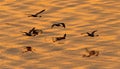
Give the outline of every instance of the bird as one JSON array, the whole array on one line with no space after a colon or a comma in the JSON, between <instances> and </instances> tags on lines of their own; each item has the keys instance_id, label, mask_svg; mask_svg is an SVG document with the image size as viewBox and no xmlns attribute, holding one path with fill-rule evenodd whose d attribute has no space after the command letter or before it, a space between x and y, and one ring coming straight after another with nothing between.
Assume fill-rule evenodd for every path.
<instances>
[{"instance_id":1,"label":"bird","mask_svg":"<svg viewBox=\"0 0 120 69\"><path fill-rule=\"evenodd\" d=\"M34 29L36 28L34 27L28 32L22 32L26 34L24 35L31 36L35 36L39 34L39 32L43 33L43 31L38 29Z\"/></svg>"},{"instance_id":2,"label":"bird","mask_svg":"<svg viewBox=\"0 0 120 69\"><path fill-rule=\"evenodd\" d=\"M27 48L25 49L27 50L22 53L28 52L31 51L29 52L34 52L31 50L33 50L31 46L24 47Z\"/></svg>"},{"instance_id":3,"label":"bird","mask_svg":"<svg viewBox=\"0 0 120 69\"><path fill-rule=\"evenodd\" d=\"M34 30L33 31L34 36L38 35L40 31L42 33L44 32L41 30L36 29Z\"/></svg>"},{"instance_id":4,"label":"bird","mask_svg":"<svg viewBox=\"0 0 120 69\"><path fill-rule=\"evenodd\" d=\"M85 47L86 51L90 54L88 55L83 55L83 57L89 57L94 55L97 56L99 55L99 51L92 50L90 51L86 48Z\"/></svg>"},{"instance_id":5,"label":"bird","mask_svg":"<svg viewBox=\"0 0 120 69\"><path fill-rule=\"evenodd\" d=\"M64 23L56 23L52 25L51 28L53 28L55 26L61 26L65 28L66 27Z\"/></svg>"},{"instance_id":6,"label":"bird","mask_svg":"<svg viewBox=\"0 0 120 69\"><path fill-rule=\"evenodd\" d=\"M98 36L100 35L95 35L95 32L97 32L97 30L94 31L90 33L88 32L85 33L89 36L92 37Z\"/></svg>"},{"instance_id":7,"label":"bird","mask_svg":"<svg viewBox=\"0 0 120 69\"><path fill-rule=\"evenodd\" d=\"M65 39L66 39L66 35L65 33L63 37L56 37L54 41L52 42L59 41Z\"/></svg>"},{"instance_id":8,"label":"bird","mask_svg":"<svg viewBox=\"0 0 120 69\"><path fill-rule=\"evenodd\" d=\"M30 32L22 32L25 33L26 36L32 36L32 34L35 29L35 27L34 27L30 30L28 31Z\"/></svg>"},{"instance_id":9,"label":"bird","mask_svg":"<svg viewBox=\"0 0 120 69\"><path fill-rule=\"evenodd\" d=\"M39 12L35 14L33 14L27 17L38 17L39 14L45 11L45 9L44 9ZM40 15L39 17L41 17Z\"/></svg>"}]
</instances>

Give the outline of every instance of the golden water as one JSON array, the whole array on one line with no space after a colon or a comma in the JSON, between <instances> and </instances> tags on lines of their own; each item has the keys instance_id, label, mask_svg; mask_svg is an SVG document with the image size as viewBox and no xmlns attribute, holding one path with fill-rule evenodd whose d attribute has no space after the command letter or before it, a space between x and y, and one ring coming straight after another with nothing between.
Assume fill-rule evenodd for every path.
<instances>
[{"instance_id":1,"label":"golden water","mask_svg":"<svg viewBox=\"0 0 120 69\"><path fill-rule=\"evenodd\" d=\"M119 43L120 45L120 40L119 36L120 32L120 0L0 0L0 53L0 69L119 69L120 67L120 48ZM41 29L45 32L35 37L31 37L25 36L21 32L27 31L35 26L37 29ZM100 56L93 56L89 58L84 58L83 59L82 54L87 54L85 50L86 47L90 50L95 50L100 52ZM81 35L81 33L90 32L94 30L99 30L94 34L99 34L99 37L86 37L83 35ZM46 9L46 11L42 13L42 17L40 18L27 17L29 13L30 14L33 14L44 9ZM65 29L61 27L51 29L51 25L55 23L60 23L58 22L62 22L66 24L66 28ZM63 36L66 32L67 36L65 40L62 40L57 42L53 42L52 37ZM29 52L25 53L21 53L26 49L23 49L27 46L30 46L35 49L34 53Z\"/></svg>"}]
</instances>

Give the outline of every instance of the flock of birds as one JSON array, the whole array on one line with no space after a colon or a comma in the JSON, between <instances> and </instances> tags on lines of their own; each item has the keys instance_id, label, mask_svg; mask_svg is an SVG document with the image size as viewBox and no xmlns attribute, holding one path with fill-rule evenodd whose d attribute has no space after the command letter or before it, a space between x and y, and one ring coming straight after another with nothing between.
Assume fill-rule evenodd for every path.
<instances>
[{"instance_id":1,"label":"flock of birds","mask_svg":"<svg viewBox=\"0 0 120 69\"><path fill-rule=\"evenodd\" d=\"M43 31L43 30L36 29L34 26L32 29L31 29L27 32L22 32L27 36L35 36L39 35L40 32L42 35ZM88 55L84 54L83 53L83 57L85 57L98 56L99 55L99 51L91 50L87 50L89 49L85 48L86 52L88 52ZM51 27L52 28L56 26L57 27L62 27L66 28L66 25L63 23L54 23L56 24L52 24ZM93 37L98 36L100 35L95 35L95 32L97 32L97 30L92 31L90 34L90 32L82 33L83 34L87 34L87 36ZM42 14L41 13L45 11L45 10L46 9L42 10L39 12L35 14L30 15L27 17L43 17L38 15ZM65 34L61 37L56 37L54 41L53 39L53 42L59 41L65 39L66 39L66 34ZM26 48L26 52L25 50L24 53L27 52L33 52L33 48L31 46L27 46Z\"/></svg>"}]
</instances>

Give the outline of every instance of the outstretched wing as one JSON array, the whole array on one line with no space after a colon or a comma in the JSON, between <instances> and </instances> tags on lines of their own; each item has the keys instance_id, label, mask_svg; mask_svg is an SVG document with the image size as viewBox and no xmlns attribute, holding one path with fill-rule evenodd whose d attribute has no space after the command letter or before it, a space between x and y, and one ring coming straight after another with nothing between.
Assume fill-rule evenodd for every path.
<instances>
[{"instance_id":1,"label":"outstretched wing","mask_svg":"<svg viewBox=\"0 0 120 69\"><path fill-rule=\"evenodd\" d=\"M66 37L66 34L64 34L64 37Z\"/></svg>"},{"instance_id":2,"label":"outstretched wing","mask_svg":"<svg viewBox=\"0 0 120 69\"><path fill-rule=\"evenodd\" d=\"M65 24L64 23L59 23L64 27L65 29Z\"/></svg>"},{"instance_id":3,"label":"outstretched wing","mask_svg":"<svg viewBox=\"0 0 120 69\"><path fill-rule=\"evenodd\" d=\"M50 27L52 28L57 25L55 24L54 24Z\"/></svg>"},{"instance_id":4,"label":"outstretched wing","mask_svg":"<svg viewBox=\"0 0 120 69\"><path fill-rule=\"evenodd\" d=\"M85 48L88 53L91 52L86 48Z\"/></svg>"},{"instance_id":5,"label":"outstretched wing","mask_svg":"<svg viewBox=\"0 0 120 69\"><path fill-rule=\"evenodd\" d=\"M99 54L99 51L96 51L96 56L100 55Z\"/></svg>"},{"instance_id":6,"label":"outstretched wing","mask_svg":"<svg viewBox=\"0 0 120 69\"><path fill-rule=\"evenodd\" d=\"M92 35L88 32L85 32L89 35Z\"/></svg>"},{"instance_id":7,"label":"outstretched wing","mask_svg":"<svg viewBox=\"0 0 120 69\"><path fill-rule=\"evenodd\" d=\"M98 31L96 30L91 33L92 34L93 34Z\"/></svg>"},{"instance_id":8,"label":"outstretched wing","mask_svg":"<svg viewBox=\"0 0 120 69\"><path fill-rule=\"evenodd\" d=\"M39 32L43 33L42 29L41 31L40 29Z\"/></svg>"},{"instance_id":9,"label":"outstretched wing","mask_svg":"<svg viewBox=\"0 0 120 69\"><path fill-rule=\"evenodd\" d=\"M37 15L45 11L45 9L35 14L36 15Z\"/></svg>"},{"instance_id":10,"label":"outstretched wing","mask_svg":"<svg viewBox=\"0 0 120 69\"><path fill-rule=\"evenodd\" d=\"M34 27L28 32L31 33L35 30L35 27Z\"/></svg>"},{"instance_id":11,"label":"outstretched wing","mask_svg":"<svg viewBox=\"0 0 120 69\"><path fill-rule=\"evenodd\" d=\"M37 32L39 32L43 33L43 31L39 29L34 30Z\"/></svg>"}]
</instances>

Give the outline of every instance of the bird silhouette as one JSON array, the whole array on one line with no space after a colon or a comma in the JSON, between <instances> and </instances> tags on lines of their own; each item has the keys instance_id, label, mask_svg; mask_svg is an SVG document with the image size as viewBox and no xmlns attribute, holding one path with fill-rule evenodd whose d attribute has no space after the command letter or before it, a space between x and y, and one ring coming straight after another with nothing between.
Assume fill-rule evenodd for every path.
<instances>
[{"instance_id":1,"label":"bird silhouette","mask_svg":"<svg viewBox=\"0 0 120 69\"><path fill-rule=\"evenodd\" d=\"M33 14L27 17L38 17L39 14L45 11L45 9L35 14ZM41 17L40 15L39 17Z\"/></svg>"},{"instance_id":2,"label":"bird silhouette","mask_svg":"<svg viewBox=\"0 0 120 69\"><path fill-rule=\"evenodd\" d=\"M33 35L35 36L39 34L39 32L43 33L43 31L41 30L36 29L34 30L33 31Z\"/></svg>"},{"instance_id":3,"label":"bird silhouette","mask_svg":"<svg viewBox=\"0 0 120 69\"><path fill-rule=\"evenodd\" d=\"M92 32L91 33L87 32L88 36L95 37L93 36L97 36L99 35L95 35L95 31L96 32L98 31L96 30Z\"/></svg>"},{"instance_id":4,"label":"bird silhouette","mask_svg":"<svg viewBox=\"0 0 120 69\"><path fill-rule=\"evenodd\" d=\"M53 42L58 41L65 39L66 39L66 35L65 33L63 37L55 37L55 41L54 39Z\"/></svg>"},{"instance_id":5,"label":"bird silhouette","mask_svg":"<svg viewBox=\"0 0 120 69\"><path fill-rule=\"evenodd\" d=\"M41 30L35 29L35 27L34 27L30 30L28 31L30 32L22 32L26 34L24 35L31 36L35 36L39 34L39 32L43 33L43 31Z\"/></svg>"},{"instance_id":6,"label":"bird silhouette","mask_svg":"<svg viewBox=\"0 0 120 69\"><path fill-rule=\"evenodd\" d=\"M94 55L97 56L99 55L99 51L92 50L90 51L86 48L85 47L86 51L90 54L88 55L83 55L83 57L89 57Z\"/></svg>"},{"instance_id":7,"label":"bird silhouette","mask_svg":"<svg viewBox=\"0 0 120 69\"><path fill-rule=\"evenodd\" d=\"M32 47L28 46L24 48L26 48L26 52L25 50L23 53L31 51L29 52L33 52Z\"/></svg>"},{"instance_id":8,"label":"bird silhouette","mask_svg":"<svg viewBox=\"0 0 120 69\"><path fill-rule=\"evenodd\" d=\"M86 34L91 37L99 36L100 35L95 35L95 31L96 32L98 31L96 30L90 33L89 32L83 33L81 34Z\"/></svg>"},{"instance_id":9,"label":"bird silhouette","mask_svg":"<svg viewBox=\"0 0 120 69\"><path fill-rule=\"evenodd\" d=\"M64 23L57 23L55 24L54 24L50 27L53 28L55 26L61 26L65 28L66 27Z\"/></svg>"},{"instance_id":10,"label":"bird silhouette","mask_svg":"<svg viewBox=\"0 0 120 69\"><path fill-rule=\"evenodd\" d=\"M32 36L32 34L35 29L35 27L34 27L30 30L28 31L30 32L22 32L25 33L26 36Z\"/></svg>"}]
</instances>

